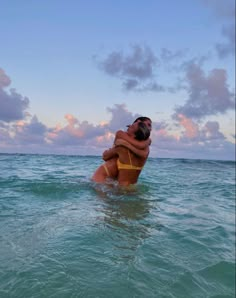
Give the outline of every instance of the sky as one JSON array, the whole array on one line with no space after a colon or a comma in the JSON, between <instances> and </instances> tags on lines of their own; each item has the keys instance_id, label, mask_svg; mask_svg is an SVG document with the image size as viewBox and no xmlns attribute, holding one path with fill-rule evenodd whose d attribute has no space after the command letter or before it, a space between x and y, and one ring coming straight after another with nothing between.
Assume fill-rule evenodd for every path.
<instances>
[{"instance_id":1,"label":"sky","mask_svg":"<svg viewBox=\"0 0 236 298\"><path fill-rule=\"evenodd\" d=\"M112 147L116 130L126 130L126 125L131 123L139 116L146 116L152 118L153 126L151 136L150 157L226 160L235 160L235 0L118 0L42 0L0 1L0 153L22 153L96 155L101 156L104 150Z\"/></svg>"}]
</instances>

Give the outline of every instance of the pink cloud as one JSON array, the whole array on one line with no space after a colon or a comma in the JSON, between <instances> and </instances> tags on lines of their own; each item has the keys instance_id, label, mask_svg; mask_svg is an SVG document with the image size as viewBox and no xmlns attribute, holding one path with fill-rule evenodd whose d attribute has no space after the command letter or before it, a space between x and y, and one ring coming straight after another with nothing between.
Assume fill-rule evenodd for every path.
<instances>
[{"instance_id":1,"label":"pink cloud","mask_svg":"<svg viewBox=\"0 0 236 298\"><path fill-rule=\"evenodd\" d=\"M75 154L82 154L101 155L103 151L113 145L115 131L118 129L126 129L126 124L131 122L140 115L129 112L124 104L120 105L116 105L107 109L111 114L111 119L106 123L102 122L98 125L94 125L86 121L81 121L72 114L66 114L65 117L67 123L64 125L59 124L54 127L50 128L39 121L36 116L26 120L20 120L10 123L0 122L0 150L10 152L50 153ZM224 136L220 131L220 127L217 121L209 121L201 126L185 115L180 114L177 119L178 120L179 132L173 133L166 122L153 122L153 129L151 135L152 140L150 156L167 157L180 157L193 158L197 156L203 157L210 153L212 158L231 158L233 155L233 144L227 141Z\"/></svg>"},{"instance_id":2,"label":"pink cloud","mask_svg":"<svg viewBox=\"0 0 236 298\"><path fill-rule=\"evenodd\" d=\"M184 127L185 129L184 136L191 139L196 138L199 134L199 129L197 124L193 122L193 120L189 118L182 114L178 114L178 116L177 116L179 120L180 125Z\"/></svg>"},{"instance_id":3,"label":"pink cloud","mask_svg":"<svg viewBox=\"0 0 236 298\"><path fill-rule=\"evenodd\" d=\"M98 144L103 144L104 146L104 142L106 144L111 143L109 144L113 144L115 138L115 134L108 131L102 136L100 136L96 137L96 140Z\"/></svg>"},{"instance_id":4,"label":"pink cloud","mask_svg":"<svg viewBox=\"0 0 236 298\"><path fill-rule=\"evenodd\" d=\"M85 121L80 122L76 117L71 114L65 114L65 118L68 124L64 126L58 125L54 128L49 129L47 136L49 142L59 145L63 145L67 146L74 145L86 145L90 139L96 140L94 139L99 136L103 136L106 130L106 125L102 124L96 126Z\"/></svg>"},{"instance_id":5,"label":"pink cloud","mask_svg":"<svg viewBox=\"0 0 236 298\"><path fill-rule=\"evenodd\" d=\"M78 123L78 120L71 114L67 114L66 113L65 118L68 122L69 124L69 126L73 126Z\"/></svg>"}]
</instances>

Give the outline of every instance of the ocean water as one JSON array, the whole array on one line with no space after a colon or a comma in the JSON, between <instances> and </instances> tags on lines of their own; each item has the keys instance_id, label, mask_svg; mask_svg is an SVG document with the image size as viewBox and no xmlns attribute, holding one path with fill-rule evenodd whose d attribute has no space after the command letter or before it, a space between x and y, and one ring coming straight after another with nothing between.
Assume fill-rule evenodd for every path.
<instances>
[{"instance_id":1,"label":"ocean water","mask_svg":"<svg viewBox=\"0 0 236 298\"><path fill-rule=\"evenodd\" d=\"M18 154L12 155L0 154L0 297L33 298L53 297L57 298L72 297L123 298L194 297L235 297L235 162L221 161L172 159L161 159L149 158L136 186L129 189L119 188L116 184L98 185L90 181L90 177L101 162L101 157L85 156L27 155Z\"/></svg>"}]
</instances>

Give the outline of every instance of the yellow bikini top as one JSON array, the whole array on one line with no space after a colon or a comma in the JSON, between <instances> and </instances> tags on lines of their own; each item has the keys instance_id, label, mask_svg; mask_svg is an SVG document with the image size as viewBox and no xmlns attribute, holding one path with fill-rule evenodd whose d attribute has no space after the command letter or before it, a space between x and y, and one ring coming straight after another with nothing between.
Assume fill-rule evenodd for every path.
<instances>
[{"instance_id":1,"label":"yellow bikini top","mask_svg":"<svg viewBox=\"0 0 236 298\"><path fill-rule=\"evenodd\" d=\"M142 170L143 167L136 166L132 165L132 162L129 149L128 148L128 152L130 163L131 164L125 164L120 162L118 158L117 161L117 166L118 170L122 169L133 170Z\"/></svg>"}]
</instances>

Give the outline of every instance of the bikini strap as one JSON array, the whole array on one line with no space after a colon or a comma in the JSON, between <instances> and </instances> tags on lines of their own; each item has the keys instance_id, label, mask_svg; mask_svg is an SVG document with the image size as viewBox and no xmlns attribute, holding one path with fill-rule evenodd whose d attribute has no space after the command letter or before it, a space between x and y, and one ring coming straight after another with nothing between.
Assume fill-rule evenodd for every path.
<instances>
[{"instance_id":1,"label":"bikini strap","mask_svg":"<svg viewBox=\"0 0 236 298\"><path fill-rule=\"evenodd\" d=\"M131 167L132 166L132 162L130 154L130 150L128 148L128 152L130 163Z\"/></svg>"}]
</instances>

